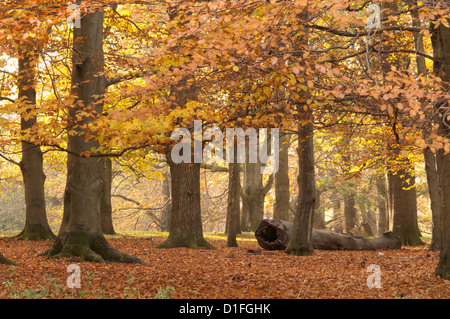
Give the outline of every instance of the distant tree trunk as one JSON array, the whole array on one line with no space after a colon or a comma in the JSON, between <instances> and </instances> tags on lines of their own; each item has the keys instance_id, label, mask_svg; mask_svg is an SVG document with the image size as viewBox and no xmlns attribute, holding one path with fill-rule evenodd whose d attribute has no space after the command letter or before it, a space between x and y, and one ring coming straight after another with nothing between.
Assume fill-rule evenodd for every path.
<instances>
[{"instance_id":1,"label":"distant tree trunk","mask_svg":"<svg viewBox=\"0 0 450 319\"><path fill-rule=\"evenodd\" d=\"M92 149L99 147L99 143L93 139L86 140L85 135L87 133L83 126L102 114L103 106L102 100L105 92L104 61L103 46L103 10L97 9L100 11L89 12L80 19L81 27L73 29L72 84L72 93L75 99L68 112L69 116L69 121L76 133L68 135L67 182L65 192L63 218L58 236L53 245L45 254L49 256L66 257L78 256L82 260L97 262L112 261L129 263L141 261L137 258L118 251L109 245L102 232L100 211L103 186L102 162L94 157L80 157L82 153L90 152L93 156ZM89 109L89 115L82 114Z\"/></svg>"},{"instance_id":2,"label":"distant tree trunk","mask_svg":"<svg viewBox=\"0 0 450 319\"><path fill-rule=\"evenodd\" d=\"M171 180L170 171L166 171L163 175L164 179L162 183L162 193L164 201L165 202L172 199L171 198ZM162 220L162 231L169 231L171 219L171 208L172 206L170 202L169 204L164 207L162 211L161 222Z\"/></svg>"},{"instance_id":3,"label":"distant tree trunk","mask_svg":"<svg viewBox=\"0 0 450 319\"><path fill-rule=\"evenodd\" d=\"M26 141L22 141L22 161L19 163L23 178L25 194L26 212L25 226L23 230L17 237L26 240L38 240L53 239L56 237L51 230L48 223L46 212L45 187L44 185L46 177L43 168L43 156L40 146L30 143ZM19 71L18 84L19 92L18 97L20 101L26 103L28 108L25 114L21 114L21 131L31 130L37 121L33 113L29 114L36 106L35 71L37 60L36 53L32 50L23 50L19 58Z\"/></svg>"},{"instance_id":4,"label":"distant tree trunk","mask_svg":"<svg viewBox=\"0 0 450 319\"><path fill-rule=\"evenodd\" d=\"M200 248L198 247L214 248L204 239L201 216L200 193L200 163L174 163L170 150L166 154L168 163L170 168L172 201L171 219L168 239L156 248L173 248L177 247Z\"/></svg>"},{"instance_id":5,"label":"distant tree trunk","mask_svg":"<svg viewBox=\"0 0 450 319\"><path fill-rule=\"evenodd\" d=\"M438 173L440 177L439 181L440 183L440 191L442 199L442 203L440 219L440 232L441 244L438 264L434 273L444 279L450 280L450 199L448 195L450 192L450 154L444 154L443 150L438 151L437 163ZM448 43L450 43L450 32L447 28L448 36L447 34ZM450 71L449 67L447 71Z\"/></svg>"},{"instance_id":6,"label":"distant tree trunk","mask_svg":"<svg viewBox=\"0 0 450 319\"><path fill-rule=\"evenodd\" d=\"M430 246L430 250L435 251L439 251L441 246L442 246L441 239L440 218L442 205L442 199L440 194L436 163L436 156L428 149L424 149L425 168L427 179L428 188L430 199L430 203L432 215L432 238Z\"/></svg>"},{"instance_id":7,"label":"distant tree trunk","mask_svg":"<svg viewBox=\"0 0 450 319\"><path fill-rule=\"evenodd\" d=\"M333 220L339 220L342 218L341 209L341 201L338 197L338 199L336 199L332 206L333 214ZM334 226L333 229L335 232L343 233L344 229L341 222L340 222L336 225L338 226Z\"/></svg>"},{"instance_id":8,"label":"distant tree trunk","mask_svg":"<svg viewBox=\"0 0 450 319\"><path fill-rule=\"evenodd\" d=\"M435 271L436 275L444 279L450 280L450 189L450 154L444 154L444 150L439 150L436 157L437 163L437 170L439 178L439 187L442 200L440 219L441 241L442 246L440 250L439 261ZM450 84L450 29L443 24L441 22L438 27L433 29L432 39L433 55L436 59L433 68L436 75L441 77L448 91ZM441 113L440 134L447 137L450 135L449 123L449 119L441 114L448 111L449 101L447 100L438 111ZM447 23L450 21L447 18Z\"/></svg>"},{"instance_id":9,"label":"distant tree trunk","mask_svg":"<svg viewBox=\"0 0 450 319\"><path fill-rule=\"evenodd\" d=\"M382 235L384 232L388 231L388 221L387 196L386 181L386 177L384 173L382 176L376 178L377 198L378 220L378 235Z\"/></svg>"},{"instance_id":10,"label":"distant tree trunk","mask_svg":"<svg viewBox=\"0 0 450 319\"><path fill-rule=\"evenodd\" d=\"M393 227L393 233L399 236L402 240L403 245L416 246L423 244L421 240L417 222L417 216L416 193L414 178L406 169L400 169L393 177L393 202L394 206Z\"/></svg>"},{"instance_id":11,"label":"distant tree trunk","mask_svg":"<svg viewBox=\"0 0 450 319\"><path fill-rule=\"evenodd\" d=\"M165 153L170 170L171 194L171 217L169 229L169 236L163 243L157 246L157 248L169 248L182 247L195 248L204 247L210 249L215 249L204 239L203 232L200 187L200 175L201 163L198 163L195 157L195 149L189 149L191 162L182 161L176 163L172 157L172 147L168 146ZM185 108L189 101L196 101L198 90L193 75L189 74L174 83L170 88L170 95L169 100L173 102L172 108ZM178 2L169 6L168 12L169 18L172 21L180 14ZM194 141L195 145L199 141Z\"/></svg>"},{"instance_id":12,"label":"distant tree trunk","mask_svg":"<svg viewBox=\"0 0 450 319\"><path fill-rule=\"evenodd\" d=\"M430 250L435 251L439 251L441 244L440 219L442 201L439 190L439 184L438 180L435 154L428 148L423 151L424 155L425 167L427 178L428 189L430 198L430 206L432 214L432 220L433 224L432 233L432 240L430 246ZM412 19L412 26L420 28L421 23L418 9L414 7L417 6L417 0L409 0L408 2ZM417 53L416 58L417 72L425 76L428 74L425 58ZM425 51L423 37L419 32L413 32L414 38L415 48L417 52L424 53ZM434 123L440 119L433 118ZM432 124L431 120L428 128L429 130Z\"/></svg>"},{"instance_id":13,"label":"distant tree trunk","mask_svg":"<svg viewBox=\"0 0 450 319\"><path fill-rule=\"evenodd\" d=\"M276 219L288 221L289 219L289 209L290 191L289 168L289 156L288 152L290 139L290 134L280 134L279 143L280 150L279 155L279 163L278 170L275 174L275 201L273 213L273 218Z\"/></svg>"},{"instance_id":14,"label":"distant tree trunk","mask_svg":"<svg viewBox=\"0 0 450 319\"><path fill-rule=\"evenodd\" d=\"M240 192L242 200L242 207L241 212L240 225L241 231L245 232L249 232L251 229L250 225L249 210L248 204L244 197L243 188L244 187L240 187Z\"/></svg>"},{"instance_id":15,"label":"distant tree trunk","mask_svg":"<svg viewBox=\"0 0 450 319\"><path fill-rule=\"evenodd\" d=\"M111 201L112 195L112 183L113 179L112 172L112 159L107 158L102 161L102 168L103 188L101 202L101 223L102 233L112 235L116 233L114 229L113 221L112 216L112 205Z\"/></svg>"},{"instance_id":16,"label":"distant tree trunk","mask_svg":"<svg viewBox=\"0 0 450 319\"><path fill-rule=\"evenodd\" d=\"M315 183L314 160L314 148L313 139L314 131L312 122L305 125L299 124L298 127L298 150L297 148L299 173L298 178L299 193L297 206L295 214L291 238L285 252L292 255L308 255L314 252L311 243L312 223L315 199ZM311 112L304 112L304 119L308 120L312 120L312 116Z\"/></svg>"},{"instance_id":17,"label":"distant tree trunk","mask_svg":"<svg viewBox=\"0 0 450 319\"><path fill-rule=\"evenodd\" d=\"M357 214L356 205L355 195L353 192L353 190L349 190L344 196L344 209L345 227L345 231L346 233L350 233L351 229L352 229L358 225L358 218Z\"/></svg>"},{"instance_id":18,"label":"distant tree trunk","mask_svg":"<svg viewBox=\"0 0 450 319\"><path fill-rule=\"evenodd\" d=\"M237 226L239 225L239 221L237 219L239 215L240 205L240 165L237 161L237 147L235 142L235 151L234 149L235 158L233 162L228 164L229 168L228 192L227 207L227 240L226 247L238 247L236 238L237 232Z\"/></svg>"}]
</instances>

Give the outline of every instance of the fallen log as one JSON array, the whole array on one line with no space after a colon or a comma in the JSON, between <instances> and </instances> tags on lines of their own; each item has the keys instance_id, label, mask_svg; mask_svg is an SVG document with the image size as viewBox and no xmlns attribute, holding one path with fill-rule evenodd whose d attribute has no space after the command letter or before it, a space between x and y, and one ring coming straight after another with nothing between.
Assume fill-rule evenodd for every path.
<instances>
[{"instance_id":1,"label":"fallen log","mask_svg":"<svg viewBox=\"0 0 450 319\"><path fill-rule=\"evenodd\" d=\"M386 232L381 236L374 238L368 238L360 236L342 234L336 232L324 230L313 229L312 232L311 244L313 249L324 250L365 250L388 249L400 249L402 246L401 238L390 232ZM293 224L286 221L271 219L263 219L256 230L255 235L259 245L266 250L284 250L288 246L292 230Z\"/></svg>"}]
</instances>

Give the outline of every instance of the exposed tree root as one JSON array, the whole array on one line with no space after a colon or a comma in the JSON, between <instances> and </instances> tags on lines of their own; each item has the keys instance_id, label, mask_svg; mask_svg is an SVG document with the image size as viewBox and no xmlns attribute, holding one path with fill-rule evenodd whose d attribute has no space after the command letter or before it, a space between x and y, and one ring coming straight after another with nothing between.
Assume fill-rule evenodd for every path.
<instances>
[{"instance_id":1,"label":"exposed tree root","mask_svg":"<svg viewBox=\"0 0 450 319\"><path fill-rule=\"evenodd\" d=\"M0 254L0 264L13 265L17 266L17 264L3 256L4 255Z\"/></svg>"},{"instance_id":2,"label":"exposed tree root","mask_svg":"<svg viewBox=\"0 0 450 319\"><path fill-rule=\"evenodd\" d=\"M111 246L103 235L89 235L85 233L71 233L58 237L52 247L41 255L54 258L77 258L78 261L105 262L138 263L143 264L143 262L138 258L119 251Z\"/></svg>"}]
</instances>

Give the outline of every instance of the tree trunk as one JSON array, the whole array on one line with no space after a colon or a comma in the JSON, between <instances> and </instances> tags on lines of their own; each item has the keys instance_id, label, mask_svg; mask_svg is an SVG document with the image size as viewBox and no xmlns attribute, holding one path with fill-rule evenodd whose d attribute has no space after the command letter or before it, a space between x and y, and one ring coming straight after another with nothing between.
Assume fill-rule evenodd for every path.
<instances>
[{"instance_id":1,"label":"tree trunk","mask_svg":"<svg viewBox=\"0 0 450 319\"><path fill-rule=\"evenodd\" d=\"M240 195L248 208L248 222L250 227L249 231L255 231L261 221L264 217L264 199L270 189L273 182L273 175L270 175L269 179L265 186L263 184L261 169L261 164L259 160L255 163L250 163L246 161L244 164L244 185ZM248 229L244 222L244 229Z\"/></svg>"},{"instance_id":2,"label":"tree trunk","mask_svg":"<svg viewBox=\"0 0 450 319\"><path fill-rule=\"evenodd\" d=\"M214 248L204 239L201 216L200 193L200 163L186 163L182 162L177 164L173 162L170 150L167 153L167 161L170 167L172 200L171 219L169 235L166 241L158 246L158 248L169 248L182 247L195 248L204 247L212 249Z\"/></svg>"},{"instance_id":3,"label":"tree trunk","mask_svg":"<svg viewBox=\"0 0 450 319\"><path fill-rule=\"evenodd\" d=\"M374 213L371 209L367 207L367 202L363 199L362 199L359 206L360 207L361 215L361 223L360 228L361 226L364 231L364 236L369 237L373 237L375 233L376 225L376 219Z\"/></svg>"},{"instance_id":4,"label":"tree trunk","mask_svg":"<svg viewBox=\"0 0 450 319\"><path fill-rule=\"evenodd\" d=\"M45 176L43 168L43 156L40 146L28 142L24 140L22 143L22 161L19 163L23 178L25 194L26 212L25 226L23 230L16 238L26 240L37 240L54 239L55 237L49 226L46 213L45 188ZM19 72L18 83L19 93L18 97L21 102L27 104L27 110L25 114L21 114L21 130L31 135L30 131L38 120L36 118L31 111L36 107L35 70L37 59L33 50L24 50L19 58Z\"/></svg>"},{"instance_id":5,"label":"tree trunk","mask_svg":"<svg viewBox=\"0 0 450 319\"><path fill-rule=\"evenodd\" d=\"M228 192L227 207L227 240L226 247L238 247L236 236L237 234L237 226L239 225L239 221L237 219L239 215L240 205L240 166L237 162L237 156L236 158L237 149L236 142L235 147L234 155L235 153L235 158L233 162L228 164L229 168Z\"/></svg>"},{"instance_id":6,"label":"tree trunk","mask_svg":"<svg viewBox=\"0 0 450 319\"><path fill-rule=\"evenodd\" d=\"M111 201L112 195L112 183L113 179L112 172L112 159L107 158L102 161L102 171L103 185L103 189L101 197L101 223L102 233L112 235L116 234L113 223L112 214L112 205Z\"/></svg>"},{"instance_id":7,"label":"tree trunk","mask_svg":"<svg viewBox=\"0 0 450 319\"><path fill-rule=\"evenodd\" d=\"M344 210L345 228L345 232L348 233L353 229L358 226L358 218L356 206L356 188L354 184L351 180L347 180L346 187L344 195ZM343 166L343 172L346 176L350 170L351 158L349 154L342 154ZM344 146L348 148L350 147L350 142L348 138L344 139L343 138Z\"/></svg>"},{"instance_id":8,"label":"tree trunk","mask_svg":"<svg viewBox=\"0 0 450 319\"><path fill-rule=\"evenodd\" d=\"M0 264L11 265L18 265L5 257L0 253Z\"/></svg>"},{"instance_id":9,"label":"tree trunk","mask_svg":"<svg viewBox=\"0 0 450 319\"><path fill-rule=\"evenodd\" d=\"M441 149L438 153L437 165L440 185L440 189L442 200L442 205L440 213L440 231L441 243L439 261L435 271L435 274L446 280L450 280L450 200L449 196L444 194L450 194L450 154L445 154ZM450 45L450 30L447 28L449 43Z\"/></svg>"},{"instance_id":10,"label":"tree trunk","mask_svg":"<svg viewBox=\"0 0 450 319\"><path fill-rule=\"evenodd\" d=\"M320 229L325 229L325 213L324 209L321 209L320 202L321 196L323 192L323 191L316 189L315 190L315 201L313 209L314 209L313 216L313 228Z\"/></svg>"},{"instance_id":11,"label":"tree trunk","mask_svg":"<svg viewBox=\"0 0 450 319\"><path fill-rule=\"evenodd\" d=\"M388 190L388 219L387 217L388 226L387 224L388 230L392 229L394 212L394 184L393 179L394 181L394 175L392 171L388 170L387 174Z\"/></svg>"},{"instance_id":12,"label":"tree trunk","mask_svg":"<svg viewBox=\"0 0 450 319\"><path fill-rule=\"evenodd\" d=\"M294 218L293 229L289 244L285 252L292 255L308 255L313 253L311 242L312 223L315 199L315 183L314 160L314 151L313 138L314 132L312 121L304 125L298 124L298 161L299 171L298 180L299 192L297 208ZM311 120L312 112L304 112L305 120Z\"/></svg>"},{"instance_id":13,"label":"tree trunk","mask_svg":"<svg viewBox=\"0 0 450 319\"><path fill-rule=\"evenodd\" d=\"M275 202L273 212L273 218L276 219L289 221L289 209L290 191L289 168L289 156L288 152L290 139L290 135L281 133L280 137L279 146L280 146L279 159L279 163L278 170L275 175Z\"/></svg>"},{"instance_id":14,"label":"tree trunk","mask_svg":"<svg viewBox=\"0 0 450 319\"><path fill-rule=\"evenodd\" d=\"M443 150L437 151L437 170L439 178L439 186L442 203L440 214L441 247L439 261L435 271L436 275L444 279L450 280L450 190L450 154L444 154ZM433 67L436 75L441 77L447 89L450 85L450 29L441 23L437 28L433 28L434 32L432 36L433 55L436 59ZM448 128L450 123L449 119L444 117L442 113L448 111L449 103L447 100L438 113L441 113L440 134L447 137L450 135L450 131Z\"/></svg>"},{"instance_id":15,"label":"tree trunk","mask_svg":"<svg viewBox=\"0 0 450 319\"><path fill-rule=\"evenodd\" d=\"M394 208L393 225L393 232L401 238L404 245L417 246L423 244L421 240L417 222L417 216L416 193L414 178L406 169L400 169L393 177L393 204Z\"/></svg>"},{"instance_id":16,"label":"tree trunk","mask_svg":"<svg viewBox=\"0 0 450 319\"><path fill-rule=\"evenodd\" d=\"M345 227L345 231L346 233L350 233L350 231L358 225L357 213L356 206L355 195L352 190L347 190L347 194L345 195L344 196L344 209Z\"/></svg>"},{"instance_id":17,"label":"tree trunk","mask_svg":"<svg viewBox=\"0 0 450 319\"><path fill-rule=\"evenodd\" d=\"M104 183L103 178L102 162L94 157L82 157L78 155L92 152L92 148L100 146L94 139L86 140L84 135L87 131L81 127L88 123L101 114L103 106L103 97L105 92L104 59L102 44L103 24L103 11L88 12L81 20L81 28L74 28L72 87L72 93L75 97L74 103L69 110L69 118L76 134L69 134L68 139L67 181L65 190L63 218L58 236L53 246L45 253L49 256L64 257L76 256L83 260L98 262L108 261L125 262L141 262L138 258L119 252L109 245L103 234L101 224L101 202ZM85 112L89 110L89 116L78 113Z\"/></svg>"},{"instance_id":18,"label":"tree trunk","mask_svg":"<svg viewBox=\"0 0 450 319\"><path fill-rule=\"evenodd\" d=\"M377 230L378 235L382 235L384 232L388 231L388 215L387 200L386 177L384 173L382 176L376 178L377 198L378 220L378 232Z\"/></svg>"}]
</instances>

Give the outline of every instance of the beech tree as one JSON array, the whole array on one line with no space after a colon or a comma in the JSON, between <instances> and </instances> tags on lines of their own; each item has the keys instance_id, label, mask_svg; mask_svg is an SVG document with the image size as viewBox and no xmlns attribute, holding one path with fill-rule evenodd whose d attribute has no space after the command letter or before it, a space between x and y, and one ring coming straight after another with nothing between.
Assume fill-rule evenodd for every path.
<instances>
[{"instance_id":1,"label":"beech tree","mask_svg":"<svg viewBox=\"0 0 450 319\"><path fill-rule=\"evenodd\" d=\"M10 39L0 39L0 45L7 53L17 57L18 63L17 74L14 76L18 90L17 99L2 97L11 104L4 108L20 116L20 128L19 133L21 140L21 158L20 163L11 158L3 157L10 162L19 166L22 173L26 208L24 229L16 238L28 240L55 239L55 236L48 225L45 196L45 177L43 165L43 156L41 148L37 121L36 90L37 84L37 68L40 58L40 52L45 49L46 42L51 29L42 30L36 27L34 20L42 18L41 12L32 12L28 21L21 20L16 25L12 22L14 18L10 10L5 16L1 29L10 31L9 27L14 28L14 32ZM11 142L13 142L15 133L11 131ZM5 9L11 8L9 4Z\"/></svg>"},{"instance_id":2,"label":"beech tree","mask_svg":"<svg viewBox=\"0 0 450 319\"><path fill-rule=\"evenodd\" d=\"M88 7L87 11L80 19L80 28L73 28L73 51L72 62L73 66L72 79L72 93L75 97L73 105L68 110L70 123L73 127L73 132L68 137L67 182L64 197L64 211L63 218L58 235L54 244L45 254L52 256L66 257L77 256L85 260L100 262L104 261L131 262L139 262L138 258L118 251L109 245L102 232L101 211L102 192L104 181L102 174L102 161L97 158L85 156L100 146L96 140L86 136L88 123L102 114L103 102L106 85L104 71L103 40L103 27L104 13L102 8Z\"/></svg>"},{"instance_id":3,"label":"beech tree","mask_svg":"<svg viewBox=\"0 0 450 319\"><path fill-rule=\"evenodd\" d=\"M450 155L448 150L440 149L437 153L437 170L439 178L439 186L442 203L440 214L440 218L441 246L440 250L439 261L435 271L437 275L445 279L450 279L450 199L448 195L450 192ZM445 88L450 88L450 34L449 19L447 16L446 24L442 23L434 26L434 31L432 39L433 50L433 54L436 59L434 65L434 72L443 80ZM450 135L450 131L449 127L450 119L447 114L449 106L449 100L442 99L436 106L439 116L440 121L439 126L439 131L442 136L448 138Z\"/></svg>"},{"instance_id":4,"label":"beech tree","mask_svg":"<svg viewBox=\"0 0 450 319\"><path fill-rule=\"evenodd\" d=\"M25 195L26 211L25 228L18 236L19 238L29 240L54 239L55 237L48 224L46 209L45 190L45 175L43 169L43 155L40 146L23 140L22 143L22 159L19 165L23 176ZM36 116L30 115L31 110L36 107L36 93L34 80L35 68L37 61L36 54L30 46L27 50L22 52L18 64L18 75L19 81L18 85L19 91L19 100L27 105L30 111L21 115L21 129L28 132L33 129L33 125L37 122Z\"/></svg>"}]
</instances>

